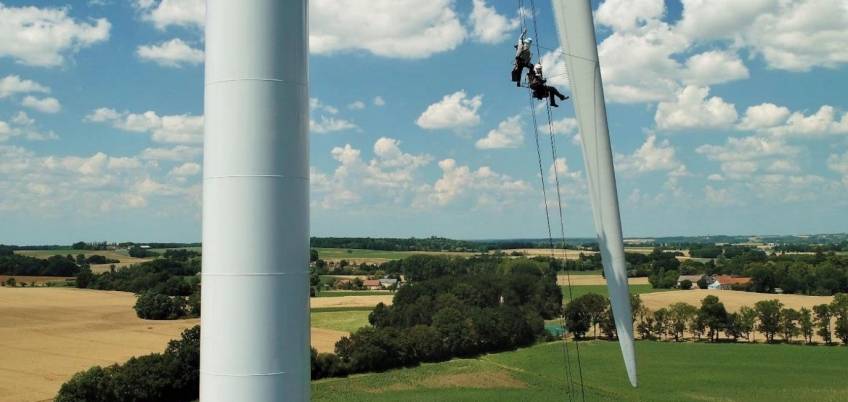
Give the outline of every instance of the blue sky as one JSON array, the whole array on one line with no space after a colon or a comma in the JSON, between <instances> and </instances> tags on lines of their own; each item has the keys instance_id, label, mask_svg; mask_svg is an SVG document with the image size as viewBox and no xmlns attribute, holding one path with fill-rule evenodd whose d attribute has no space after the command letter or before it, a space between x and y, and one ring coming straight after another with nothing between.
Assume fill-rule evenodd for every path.
<instances>
[{"instance_id":1,"label":"blue sky","mask_svg":"<svg viewBox=\"0 0 848 402\"><path fill-rule=\"evenodd\" d=\"M848 88L848 4L843 0L667 1L653 0L611 0L594 3L625 236L845 232L848 223L848 119L845 93ZM508 81L514 41L520 29L517 1L383 0L364 2L353 0L315 0L311 2L310 47L312 234L320 236L445 236L459 238L543 237L546 233L541 187L527 96ZM197 0L1 1L0 15L0 244L67 243L78 240L199 241L200 234L202 158L203 2ZM571 103L566 102L554 112L567 237L591 236L593 231ZM541 59L549 80L567 93L567 82L548 0L538 0L536 12ZM545 150L545 180L552 179L550 154Z\"/></svg>"}]
</instances>

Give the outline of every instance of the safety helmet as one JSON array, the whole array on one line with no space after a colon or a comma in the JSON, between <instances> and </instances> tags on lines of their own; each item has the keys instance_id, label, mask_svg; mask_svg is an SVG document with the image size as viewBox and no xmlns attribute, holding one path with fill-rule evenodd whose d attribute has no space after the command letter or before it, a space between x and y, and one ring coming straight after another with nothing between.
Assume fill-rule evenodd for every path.
<instances>
[{"instance_id":1,"label":"safety helmet","mask_svg":"<svg viewBox=\"0 0 848 402\"><path fill-rule=\"evenodd\" d=\"M534 66L534 70L537 75L541 75L542 73L542 65L540 64L535 64Z\"/></svg>"},{"instance_id":2,"label":"safety helmet","mask_svg":"<svg viewBox=\"0 0 848 402\"><path fill-rule=\"evenodd\" d=\"M525 39L525 43L529 45L530 44L532 44L533 40L533 39L528 37L528 38Z\"/></svg>"}]
</instances>

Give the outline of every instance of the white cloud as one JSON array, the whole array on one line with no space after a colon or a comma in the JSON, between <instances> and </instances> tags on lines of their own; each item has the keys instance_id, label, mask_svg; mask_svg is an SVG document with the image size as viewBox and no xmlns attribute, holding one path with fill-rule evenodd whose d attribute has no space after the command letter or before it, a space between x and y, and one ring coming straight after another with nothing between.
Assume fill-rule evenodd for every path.
<instances>
[{"instance_id":1,"label":"white cloud","mask_svg":"<svg viewBox=\"0 0 848 402\"><path fill-rule=\"evenodd\" d=\"M20 111L11 118L11 125L4 121L0 121L0 142L4 142L12 138L22 138L29 141L40 141L55 140L59 138L53 131L42 132L37 129L35 120L22 111Z\"/></svg>"},{"instance_id":2,"label":"white cloud","mask_svg":"<svg viewBox=\"0 0 848 402\"><path fill-rule=\"evenodd\" d=\"M509 32L515 30L519 25L521 21L517 18L510 19L500 14L498 14L496 8L487 6L485 0L473 0L473 7L470 15L470 19L473 29L472 34L475 40L483 43L492 44L500 43L507 39Z\"/></svg>"},{"instance_id":3,"label":"white cloud","mask_svg":"<svg viewBox=\"0 0 848 402\"><path fill-rule=\"evenodd\" d=\"M43 93L49 93L51 89L32 80L22 79L16 75L8 75L0 80L0 99L5 98L18 93L32 93L36 92Z\"/></svg>"},{"instance_id":4,"label":"white cloud","mask_svg":"<svg viewBox=\"0 0 848 402\"><path fill-rule=\"evenodd\" d=\"M684 82L688 84L707 85L717 84L742 79L747 79L750 75L748 70L744 64L735 52L725 51L707 51L690 57L686 62L685 69L682 73Z\"/></svg>"},{"instance_id":5,"label":"white cloud","mask_svg":"<svg viewBox=\"0 0 848 402\"><path fill-rule=\"evenodd\" d=\"M711 204L722 206L738 205L739 203L730 193L730 191L726 188L715 188L710 185L706 185L704 189L704 194L707 201Z\"/></svg>"},{"instance_id":6,"label":"white cloud","mask_svg":"<svg viewBox=\"0 0 848 402\"><path fill-rule=\"evenodd\" d=\"M498 127L489 131L485 137L478 140L475 145L479 149L494 149L515 148L523 144L524 136L522 125L521 115L515 115L499 123Z\"/></svg>"},{"instance_id":7,"label":"white cloud","mask_svg":"<svg viewBox=\"0 0 848 402\"><path fill-rule=\"evenodd\" d=\"M349 130L357 128L355 124L347 120L333 117L321 116L319 120L310 120L310 132L320 134L341 131Z\"/></svg>"},{"instance_id":8,"label":"white cloud","mask_svg":"<svg viewBox=\"0 0 848 402\"><path fill-rule=\"evenodd\" d=\"M436 53L452 50L465 40L466 32L454 10L453 0L434 0L423 2L415 0L373 0L368 2L368 7L362 7L357 0L312 0L310 4L310 51L317 54L329 54L342 51L355 50L364 50L379 56L395 58L424 58Z\"/></svg>"},{"instance_id":9,"label":"white cloud","mask_svg":"<svg viewBox=\"0 0 848 402\"><path fill-rule=\"evenodd\" d=\"M348 109L353 110L360 110L365 109L366 105L363 101L359 100L357 100L347 105Z\"/></svg>"},{"instance_id":10,"label":"white cloud","mask_svg":"<svg viewBox=\"0 0 848 402\"><path fill-rule=\"evenodd\" d=\"M201 156L203 152L202 148L182 145L178 145L171 148L145 148L139 155L140 159L155 161L175 161L180 162L193 160Z\"/></svg>"},{"instance_id":11,"label":"white cloud","mask_svg":"<svg viewBox=\"0 0 848 402\"><path fill-rule=\"evenodd\" d=\"M311 167L311 178L313 198L317 206L324 208L334 208L355 204L365 199L373 201L372 205L387 202L391 204L401 204L408 201L415 183L415 178L418 170L432 161L432 156L425 154L411 154L403 152L400 147L401 142L393 138L381 137L373 145L374 158L366 162L361 157L361 151L347 144L343 147L336 147L331 150L331 155L340 164L331 175L325 174Z\"/></svg>"},{"instance_id":12,"label":"white cloud","mask_svg":"<svg viewBox=\"0 0 848 402\"><path fill-rule=\"evenodd\" d=\"M742 120L737 127L742 130L756 130L778 126L783 124L789 116L790 112L788 108L770 103L764 103L754 106L748 107Z\"/></svg>"},{"instance_id":13,"label":"white cloud","mask_svg":"<svg viewBox=\"0 0 848 402\"><path fill-rule=\"evenodd\" d=\"M822 105L816 113L809 115L805 115L800 112L795 112L790 115L784 125L769 128L768 132L775 135L784 136L804 137L843 134L848 134L848 112L842 114L841 120L838 118L836 111L832 106L826 105Z\"/></svg>"},{"instance_id":14,"label":"white cloud","mask_svg":"<svg viewBox=\"0 0 848 402\"><path fill-rule=\"evenodd\" d=\"M175 167L169 172L169 175L176 176L184 177L198 175L201 171L201 167L198 163L192 162L187 162Z\"/></svg>"},{"instance_id":15,"label":"white cloud","mask_svg":"<svg viewBox=\"0 0 848 402\"><path fill-rule=\"evenodd\" d=\"M568 135L576 133L579 127L576 118L563 118L563 119L552 121L552 127L554 134L561 134Z\"/></svg>"},{"instance_id":16,"label":"white cloud","mask_svg":"<svg viewBox=\"0 0 848 402\"><path fill-rule=\"evenodd\" d=\"M707 180L712 181L723 181L725 180L723 176L719 174L710 174L707 178Z\"/></svg>"},{"instance_id":17,"label":"white cloud","mask_svg":"<svg viewBox=\"0 0 848 402\"><path fill-rule=\"evenodd\" d=\"M480 121L480 117L478 111L482 104L482 95L478 95L468 99L464 90L460 90L452 94L446 95L439 101L430 105L419 117L416 122L419 127L430 130L443 129L461 129L476 126Z\"/></svg>"},{"instance_id":18,"label":"white cloud","mask_svg":"<svg viewBox=\"0 0 848 402\"><path fill-rule=\"evenodd\" d=\"M705 156L711 160L720 162L722 170L726 177L732 179L745 179L755 172L763 170L787 168L795 164L793 158L801 152L798 148L787 144L779 138L756 136L738 138L734 137L729 137L724 145L705 144L696 148L696 152Z\"/></svg>"},{"instance_id":19,"label":"white cloud","mask_svg":"<svg viewBox=\"0 0 848 402\"><path fill-rule=\"evenodd\" d=\"M633 30L651 20L659 18L664 14L665 10L663 0L608 0L600 4L595 14L596 21L600 24L609 26L618 31L626 31Z\"/></svg>"},{"instance_id":20,"label":"white cloud","mask_svg":"<svg viewBox=\"0 0 848 402\"><path fill-rule=\"evenodd\" d=\"M368 7L363 7L358 0L311 0L309 4L310 52L317 54L330 54L338 52L361 50L380 56L394 58L421 58L454 49L465 40L467 33L455 10L453 0L435 0L424 2L416 0L373 0L368 3ZM150 22L159 29L163 30L171 26L202 28L205 22L205 2L201 0L135 0L135 6L140 10L142 19Z\"/></svg>"},{"instance_id":21,"label":"white cloud","mask_svg":"<svg viewBox=\"0 0 848 402\"><path fill-rule=\"evenodd\" d=\"M26 96L22 102L22 106L30 108L38 111L44 113L52 114L57 113L61 110L61 105L59 101L55 98L51 97L47 97L39 99L33 96Z\"/></svg>"},{"instance_id":22,"label":"white cloud","mask_svg":"<svg viewBox=\"0 0 848 402\"><path fill-rule=\"evenodd\" d=\"M205 22L205 2L202 0L135 0L135 7L141 11L143 19L152 23L159 29L163 30L170 26L197 27L202 27Z\"/></svg>"},{"instance_id":23,"label":"white cloud","mask_svg":"<svg viewBox=\"0 0 848 402\"><path fill-rule=\"evenodd\" d=\"M848 151L841 155L837 154L832 154L828 157L827 161L827 165L830 170L842 175L842 183L846 186L848 186Z\"/></svg>"},{"instance_id":24,"label":"white cloud","mask_svg":"<svg viewBox=\"0 0 848 402\"><path fill-rule=\"evenodd\" d=\"M585 187L585 182L582 181L582 175L580 171L575 171L571 170L565 157L558 157L555 162L550 164L548 171L548 180L551 182L555 182L557 178L562 182L564 180L575 181L581 187ZM573 186L569 186L563 190L567 192Z\"/></svg>"},{"instance_id":25,"label":"white cloud","mask_svg":"<svg viewBox=\"0 0 848 402\"><path fill-rule=\"evenodd\" d=\"M422 198L416 201L416 206L421 207L432 205L444 206L468 197L472 198L476 207L505 207L525 195L531 188L527 182L520 180L515 180L506 175L497 173L487 166L483 166L473 171L467 166L459 166L454 159L444 159L438 163L443 175L431 186L422 186L419 190Z\"/></svg>"},{"instance_id":26,"label":"white cloud","mask_svg":"<svg viewBox=\"0 0 848 402\"><path fill-rule=\"evenodd\" d=\"M687 171L685 165L676 158L676 151L666 138L657 144L657 139L656 135L649 135L644 143L630 155L617 154L615 159L616 169L624 174L632 175L657 171L667 171L672 175L678 176L685 175Z\"/></svg>"},{"instance_id":27,"label":"white cloud","mask_svg":"<svg viewBox=\"0 0 848 402\"><path fill-rule=\"evenodd\" d=\"M844 45L848 32L848 8L842 0L798 0L794 1L760 0L739 1L729 0L683 0L682 19L678 25L680 31L691 37L703 40L716 39L731 39L736 46L749 47L754 53L762 55L769 67L792 71L806 71L817 66L833 68L848 62L848 48Z\"/></svg>"},{"instance_id":28,"label":"white cloud","mask_svg":"<svg viewBox=\"0 0 848 402\"><path fill-rule=\"evenodd\" d=\"M777 159L772 162L766 167L766 171L773 173L796 173L800 171L800 168L794 160L782 159Z\"/></svg>"},{"instance_id":29,"label":"white cloud","mask_svg":"<svg viewBox=\"0 0 848 402\"><path fill-rule=\"evenodd\" d=\"M185 65L195 65L204 62L204 50L193 48L179 38L175 38L168 41L153 45L144 45L138 47L136 53L143 60L151 61L166 67L181 67Z\"/></svg>"},{"instance_id":30,"label":"white cloud","mask_svg":"<svg viewBox=\"0 0 848 402\"><path fill-rule=\"evenodd\" d=\"M734 105L726 102L721 98L715 96L708 99L709 87L700 87L689 85L678 94L675 102L659 102L655 116L655 120L658 128L664 130L673 130L727 127L736 121L737 115Z\"/></svg>"},{"instance_id":31,"label":"white cloud","mask_svg":"<svg viewBox=\"0 0 848 402\"><path fill-rule=\"evenodd\" d=\"M82 48L107 40L111 25L105 18L98 19L87 22L78 22L68 15L69 7L57 8L41 8L34 6L10 7L0 3L0 57L11 57L19 63L28 65L50 67L62 65L68 55L76 53Z\"/></svg>"},{"instance_id":32,"label":"white cloud","mask_svg":"<svg viewBox=\"0 0 848 402\"><path fill-rule=\"evenodd\" d=\"M101 123L107 123L118 129L131 132L150 133L152 141L160 143L201 143L203 136L203 116L195 116L186 114L180 115L169 115L159 116L156 112L148 111L141 114L125 112L119 112L109 108L98 108L85 117L85 121Z\"/></svg>"},{"instance_id":33,"label":"white cloud","mask_svg":"<svg viewBox=\"0 0 848 402\"><path fill-rule=\"evenodd\" d=\"M381 107L385 105L386 103L384 99L380 96L376 96L373 100L373 104L376 106Z\"/></svg>"}]
</instances>

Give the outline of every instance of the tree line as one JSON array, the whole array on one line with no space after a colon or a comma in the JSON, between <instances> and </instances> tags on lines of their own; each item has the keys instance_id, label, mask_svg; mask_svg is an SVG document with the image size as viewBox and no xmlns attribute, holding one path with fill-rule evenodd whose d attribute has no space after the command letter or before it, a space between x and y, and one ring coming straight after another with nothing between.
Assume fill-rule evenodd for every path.
<instances>
[{"instance_id":1,"label":"tree line","mask_svg":"<svg viewBox=\"0 0 848 402\"><path fill-rule=\"evenodd\" d=\"M138 297L134 308L139 317L145 319L174 319L186 317L200 317L200 278L197 274L201 271L201 262L199 253L186 250L167 250L161 258L98 274L94 274L86 264L82 267L76 277L76 286L82 288L125 291L136 293Z\"/></svg>"},{"instance_id":2,"label":"tree line","mask_svg":"<svg viewBox=\"0 0 848 402\"><path fill-rule=\"evenodd\" d=\"M736 312L729 312L717 296L711 295L705 297L697 307L686 303L680 302L652 311L643 306L638 296L632 296L631 301L633 309L635 331L641 339L684 341L689 334L697 340L707 340L713 342L724 340L736 341L743 338L751 342L758 331L768 343L775 343L777 337L790 344L800 337L806 344L812 344L814 335L818 335L825 344L833 344L834 339L848 345L848 294L837 294L831 303L815 305L812 309L802 308L798 310L786 307L777 299L758 301L753 307L743 306ZM583 339L591 331L596 339L599 328L603 335L609 338L615 338L614 325L608 299L598 294L590 293L575 299L567 304L564 310L565 326L576 339Z\"/></svg>"},{"instance_id":3,"label":"tree line","mask_svg":"<svg viewBox=\"0 0 848 402\"><path fill-rule=\"evenodd\" d=\"M5 275L30 276L74 276L79 272L80 266L74 258L69 255L65 256L57 255L51 256L46 259L37 258L13 253L11 249L0 250L0 274Z\"/></svg>"}]
</instances>

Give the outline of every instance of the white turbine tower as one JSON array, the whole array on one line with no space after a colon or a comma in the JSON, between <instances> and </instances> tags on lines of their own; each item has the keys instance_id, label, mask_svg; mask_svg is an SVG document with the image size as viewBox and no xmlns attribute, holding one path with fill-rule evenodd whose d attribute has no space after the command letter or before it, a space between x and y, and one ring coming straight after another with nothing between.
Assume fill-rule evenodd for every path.
<instances>
[{"instance_id":1,"label":"white turbine tower","mask_svg":"<svg viewBox=\"0 0 848 402\"><path fill-rule=\"evenodd\" d=\"M309 401L310 380L308 252L309 248L308 155L307 0L207 0L203 209L202 323L200 375L200 396L202 401Z\"/></svg>"},{"instance_id":2,"label":"white turbine tower","mask_svg":"<svg viewBox=\"0 0 848 402\"><path fill-rule=\"evenodd\" d=\"M629 381L635 387L637 383L632 317L615 176L607 120L604 96L590 0L552 0L557 27L563 48L576 117L578 121L593 213L593 218L596 229L618 337Z\"/></svg>"}]
</instances>

